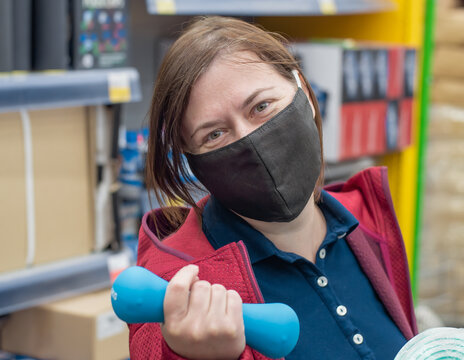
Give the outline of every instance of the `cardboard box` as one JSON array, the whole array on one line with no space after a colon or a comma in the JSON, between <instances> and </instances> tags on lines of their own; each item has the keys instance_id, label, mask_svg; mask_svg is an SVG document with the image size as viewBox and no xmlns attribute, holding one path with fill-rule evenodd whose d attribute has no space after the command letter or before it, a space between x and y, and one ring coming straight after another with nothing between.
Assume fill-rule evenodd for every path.
<instances>
[{"instance_id":1,"label":"cardboard box","mask_svg":"<svg viewBox=\"0 0 464 360\"><path fill-rule=\"evenodd\" d=\"M26 211L24 155L23 138L21 122L19 113L6 113L0 115L0 151L2 155L0 159L0 227L2 230L2 238L0 241L0 272L22 268L26 266L27 243L26 239L27 235L26 222Z\"/></svg>"},{"instance_id":2,"label":"cardboard box","mask_svg":"<svg viewBox=\"0 0 464 360\"><path fill-rule=\"evenodd\" d=\"M113 242L119 238L116 234L116 229L115 220L113 217L113 190L118 181L119 163L114 159L113 148L113 138L115 126L113 110L103 106L88 107L88 115L90 127L89 132L89 137L90 149L96 151L90 151L90 164L96 164L95 171L91 171L90 176L91 183L95 188L94 229L94 251L101 251L106 248Z\"/></svg>"},{"instance_id":3,"label":"cardboard box","mask_svg":"<svg viewBox=\"0 0 464 360\"><path fill-rule=\"evenodd\" d=\"M436 22L435 31L435 40L437 44L464 44L464 7L458 7L448 11L438 13Z\"/></svg>"},{"instance_id":4,"label":"cardboard box","mask_svg":"<svg viewBox=\"0 0 464 360\"><path fill-rule=\"evenodd\" d=\"M464 81L458 79L446 78L435 78L432 85L431 90L431 102L438 104L444 104L453 105L459 107L464 107Z\"/></svg>"},{"instance_id":5,"label":"cardboard box","mask_svg":"<svg viewBox=\"0 0 464 360\"><path fill-rule=\"evenodd\" d=\"M306 42L292 44L291 50L300 61L303 71L309 82L326 94L325 103L320 106L326 110L323 119L324 149L324 157L327 162L332 162L369 155L376 155L405 148L411 143L413 101L415 90L416 51L411 48L373 44L332 41L333 42Z\"/></svg>"},{"instance_id":6,"label":"cardboard box","mask_svg":"<svg viewBox=\"0 0 464 360\"><path fill-rule=\"evenodd\" d=\"M436 7L437 13L446 13L453 10L457 7L458 7L460 3L459 0L438 0L440 1L436 1Z\"/></svg>"},{"instance_id":7,"label":"cardboard box","mask_svg":"<svg viewBox=\"0 0 464 360\"><path fill-rule=\"evenodd\" d=\"M109 290L105 290L49 304L12 314L2 331L2 349L7 351L20 353L31 356L46 359L75 360L120 360L129 358L128 339L128 330L127 325L117 318L112 309Z\"/></svg>"},{"instance_id":8,"label":"cardboard box","mask_svg":"<svg viewBox=\"0 0 464 360\"><path fill-rule=\"evenodd\" d=\"M440 45L435 47L434 53L433 68L433 75L437 77L442 77L461 78L464 82L464 46L446 45ZM463 29L464 32L464 26Z\"/></svg>"},{"instance_id":9,"label":"cardboard box","mask_svg":"<svg viewBox=\"0 0 464 360\"><path fill-rule=\"evenodd\" d=\"M434 105L430 108L429 135L432 138L448 140L453 139L461 140L464 139L464 108L460 108L446 105Z\"/></svg>"},{"instance_id":10,"label":"cardboard box","mask_svg":"<svg viewBox=\"0 0 464 360\"><path fill-rule=\"evenodd\" d=\"M40 264L87 254L93 249L93 189L90 179L91 166L89 162L88 121L85 107L73 108L35 111L29 111L31 133L34 203L33 213L35 218L35 249L29 265ZM24 138L21 118L18 113L0 114L0 150L3 155L0 168L0 224L2 231L2 239L0 245L0 272L25 268L28 249L27 233L28 229L26 195Z\"/></svg>"},{"instance_id":11,"label":"cardboard box","mask_svg":"<svg viewBox=\"0 0 464 360\"><path fill-rule=\"evenodd\" d=\"M419 286L419 301L428 303L431 307L444 321L446 326L463 326L464 308L460 306L464 295L464 265L464 164L460 159L464 158L464 109L445 105L433 105L430 112L429 137L427 157L426 188L424 202L423 225L421 243Z\"/></svg>"}]
</instances>

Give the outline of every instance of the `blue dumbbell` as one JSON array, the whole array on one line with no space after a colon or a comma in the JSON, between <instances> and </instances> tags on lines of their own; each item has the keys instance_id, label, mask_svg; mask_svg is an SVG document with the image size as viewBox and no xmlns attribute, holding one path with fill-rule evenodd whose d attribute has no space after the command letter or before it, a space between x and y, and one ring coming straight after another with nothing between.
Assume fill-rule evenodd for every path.
<instances>
[{"instance_id":1,"label":"blue dumbbell","mask_svg":"<svg viewBox=\"0 0 464 360\"><path fill-rule=\"evenodd\" d=\"M271 358L279 358L284 357L292 351L298 341L299 333L299 320L294 310L287 305L278 303L270 304L243 304L243 314L246 342L250 346L264 355ZM134 266L123 271L114 282L111 294L113 308L117 316L122 320L129 323L164 322L163 303L168 282L142 267Z\"/></svg>"}]
</instances>

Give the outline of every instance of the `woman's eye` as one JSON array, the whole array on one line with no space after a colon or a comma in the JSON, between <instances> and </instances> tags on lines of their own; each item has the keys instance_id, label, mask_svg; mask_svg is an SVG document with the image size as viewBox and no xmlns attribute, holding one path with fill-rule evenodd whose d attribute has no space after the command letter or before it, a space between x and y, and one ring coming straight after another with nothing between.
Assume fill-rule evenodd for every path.
<instances>
[{"instance_id":1,"label":"woman's eye","mask_svg":"<svg viewBox=\"0 0 464 360\"><path fill-rule=\"evenodd\" d=\"M221 130L216 130L212 132L207 136L207 141L213 141L220 137L223 133L223 131Z\"/></svg>"},{"instance_id":2,"label":"woman's eye","mask_svg":"<svg viewBox=\"0 0 464 360\"><path fill-rule=\"evenodd\" d=\"M257 113L264 111L269 105L269 103L268 102L264 102L259 104L255 107L256 112L259 112Z\"/></svg>"}]
</instances>

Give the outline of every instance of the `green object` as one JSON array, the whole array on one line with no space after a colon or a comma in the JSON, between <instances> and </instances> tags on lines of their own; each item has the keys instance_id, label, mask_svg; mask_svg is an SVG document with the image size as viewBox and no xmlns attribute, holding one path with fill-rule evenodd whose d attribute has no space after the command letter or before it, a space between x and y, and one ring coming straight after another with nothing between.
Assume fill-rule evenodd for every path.
<instances>
[{"instance_id":1,"label":"green object","mask_svg":"<svg viewBox=\"0 0 464 360\"><path fill-rule=\"evenodd\" d=\"M429 92L431 80L431 69L433 57L434 43L435 13L435 0L426 0L425 15L424 40L423 49L423 59L421 79L420 114L420 121L418 145L418 171L417 186L416 209L416 216L414 240L413 272L412 287L413 296L415 301L417 300L417 288L418 268L420 252L420 242L422 226L423 199L425 175L425 162L427 147L428 121L429 115Z\"/></svg>"}]
</instances>

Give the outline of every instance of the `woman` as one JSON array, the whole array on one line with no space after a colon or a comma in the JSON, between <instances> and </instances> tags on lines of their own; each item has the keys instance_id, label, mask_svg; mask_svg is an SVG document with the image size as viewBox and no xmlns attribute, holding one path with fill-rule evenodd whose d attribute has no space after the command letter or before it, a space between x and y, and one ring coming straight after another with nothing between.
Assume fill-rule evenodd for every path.
<instances>
[{"instance_id":1,"label":"woman","mask_svg":"<svg viewBox=\"0 0 464 360\"><path fill-rule=\"evenodd\" d=\"M149 147L147 159L147 183L167 202L180 199L191 205L191 209L167 207L145 215L139 239L138 264L170 281L164 302L165 324L139 324L130 326L131 359L259 359L266 358L245 345L241 303L282 302L291 306L299 315L301 331L298 343L287 359L392 359L406 341L417 332L412 305L406 256L388 190L385 169L377 168L364 171L345 183L322 190L323 168L321 120L315 97L307 80L279 37L237 19L210 17L196 20L171 47L160 69L152 100ZM183 180L189 176L181 154L186 155L192 171L212 195L195 204Z\"/></svg>"}]
</instances>

